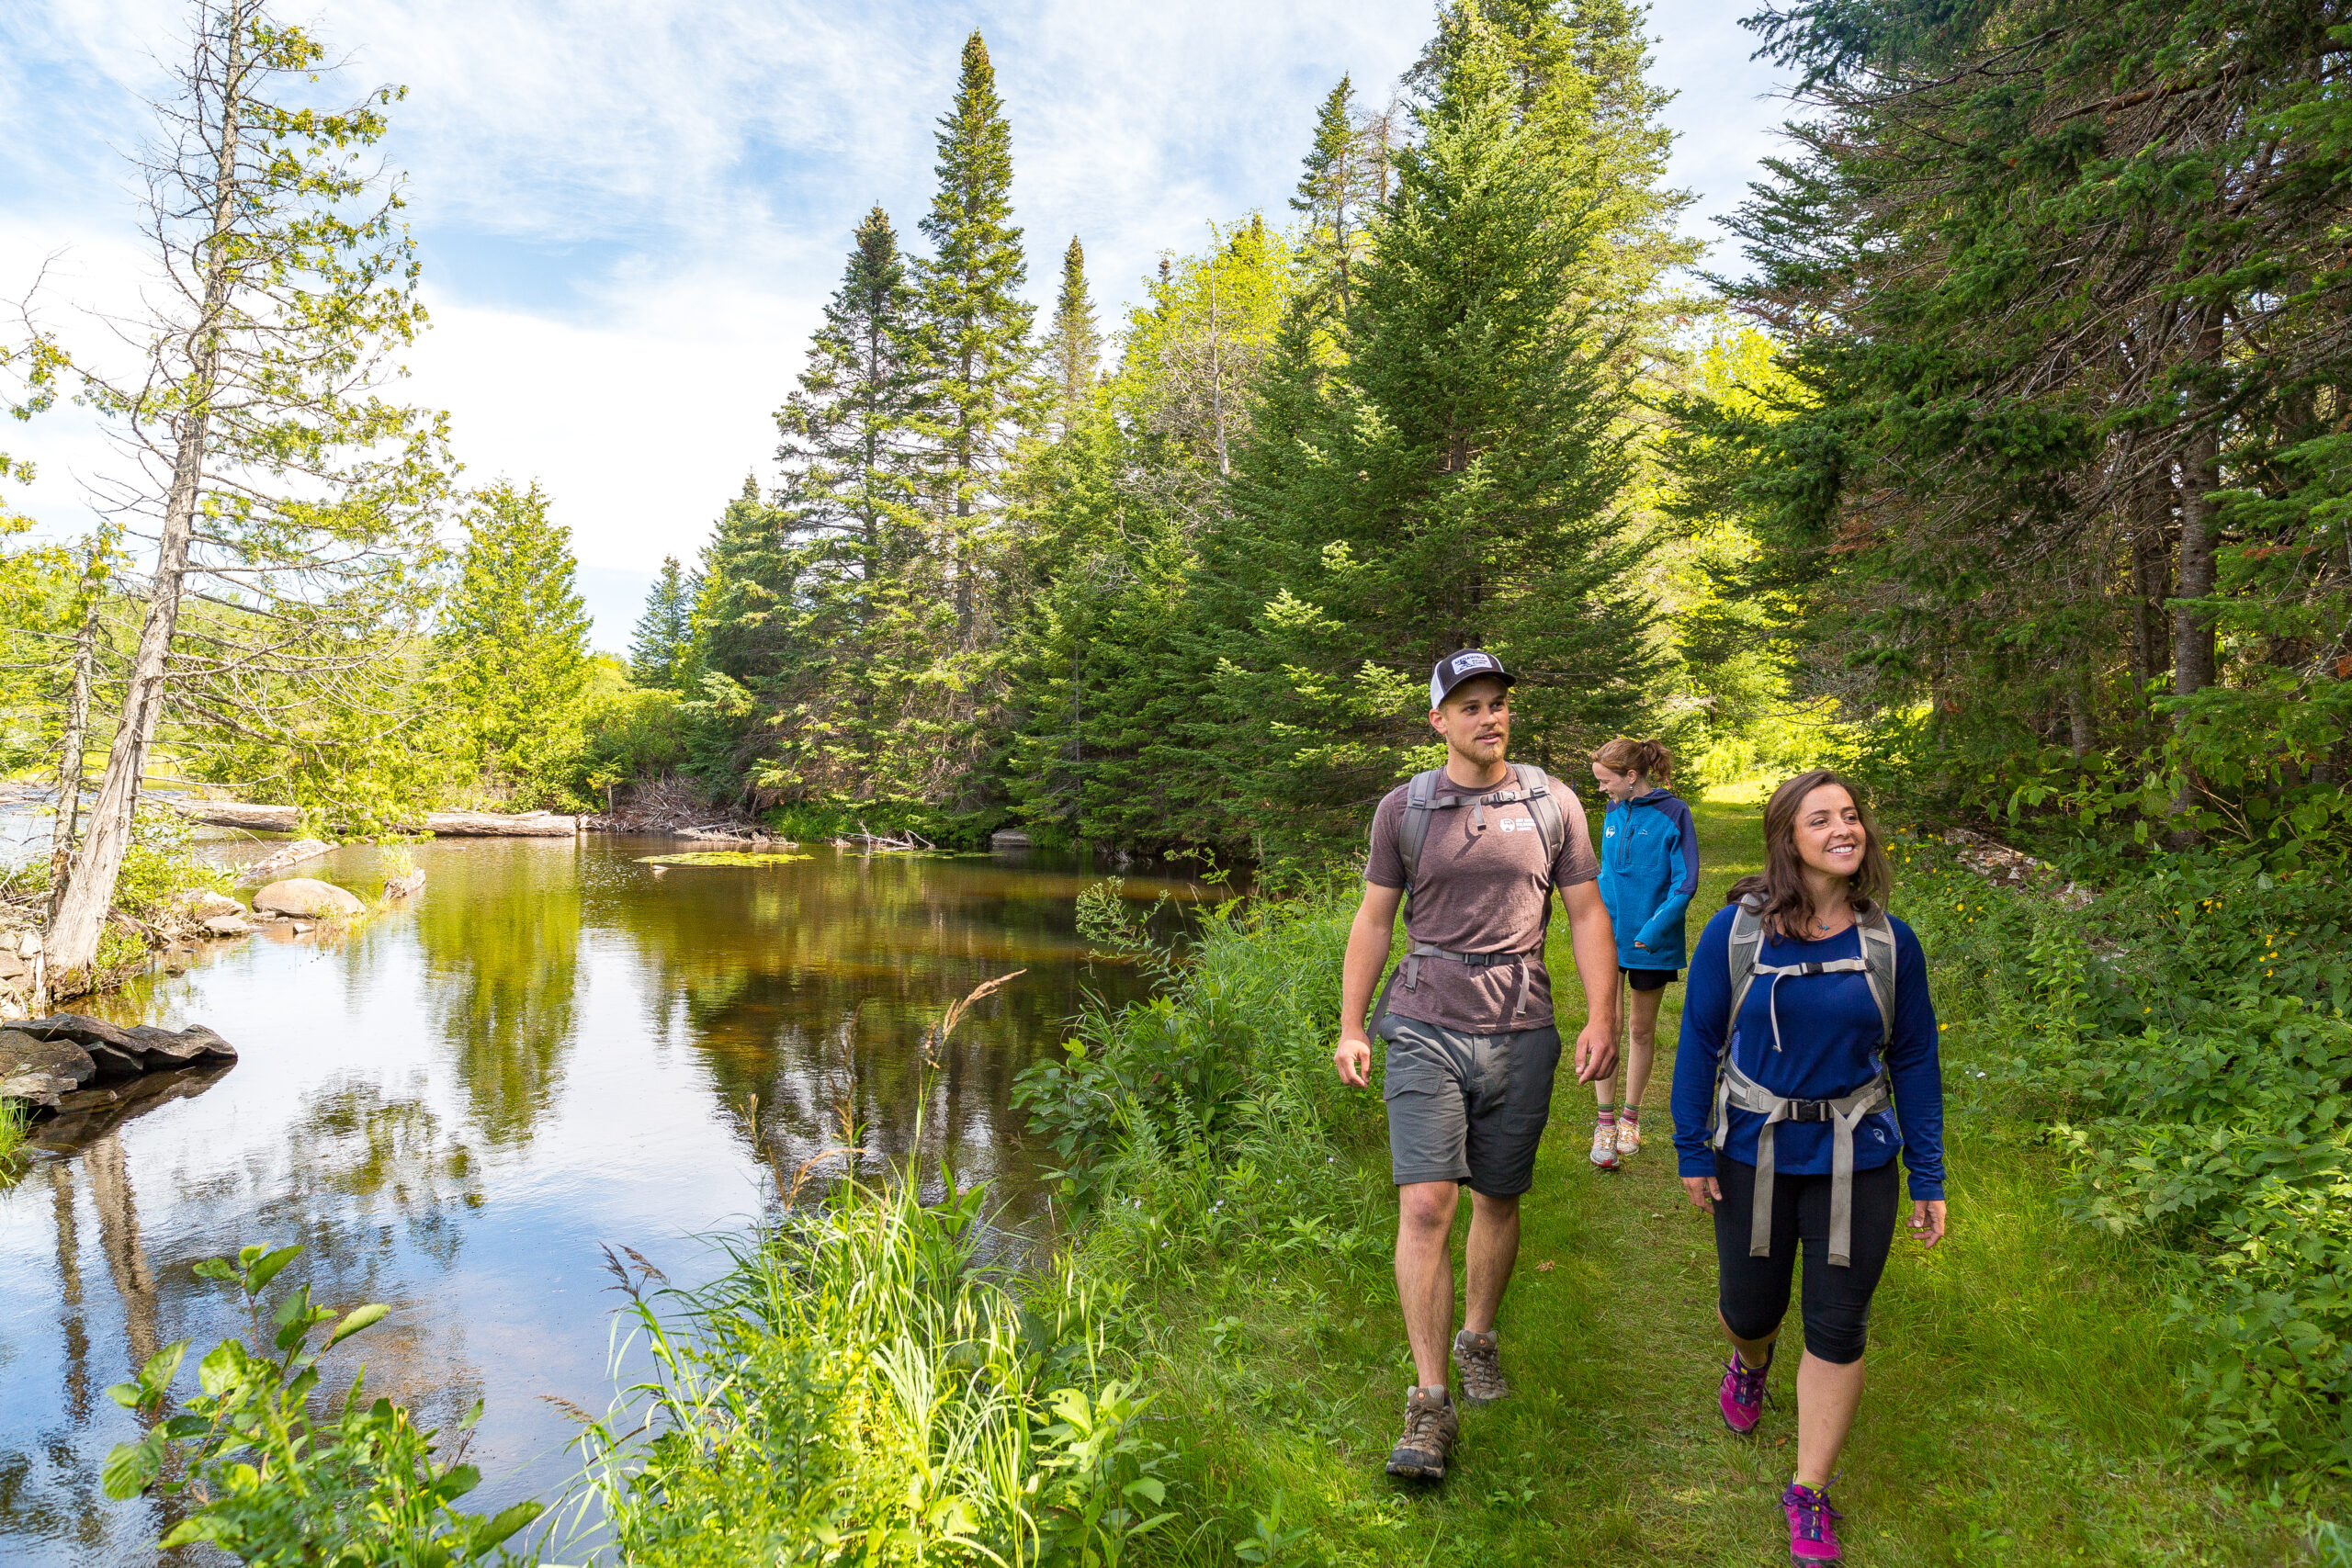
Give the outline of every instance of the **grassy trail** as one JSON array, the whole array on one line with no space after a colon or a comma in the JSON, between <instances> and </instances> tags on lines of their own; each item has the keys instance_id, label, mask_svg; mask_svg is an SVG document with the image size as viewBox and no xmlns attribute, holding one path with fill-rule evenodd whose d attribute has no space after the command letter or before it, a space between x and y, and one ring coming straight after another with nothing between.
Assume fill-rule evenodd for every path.
<instances>
[{"instance_id":1,"label":"grassy trail","mask_svg":"<svg viewBox=\"0 0 2352 1568\"><path fill-rule=\"evenodd\" d=\"M1524 1203L1521 1263L1499 1322L1514 1396L1492 1409L1467 1410L1454 1472L1435 1490L1397 1486L1380 1471L1411 1377L1385 1255L1329 1272L1228 1272L1160 1303L1155 1378L1196 1481L1246 1520L1279 1490L1295 1548L1344 1563L1484 1565L1540 1562L1747 1564L1787 1562L1776 1492L1793 1468L1794 1307L1763 1427L1747 1440L1728 1435L1713 1410L1723 1348L1714 1319L1712 1229L1676 1181L1668 1100L1681 987L1669 987L1645 1114L1648 1147L1615 1175L1588 1166L1592 1093L1562 1076L1534 1188ZM2142 1254L2103 1240L2057 1213L2054 1171L2023 1130L1971 1103L1966 976L1938 974L1950 1092L1951 1235L1930 1255L1901 1239L1873 1307L1869 1392L1834 1495L1845 1511L1849 1561L1863 1564L2236 1563L2297 1561L2289 1529L2166 1451L2172 1398L2164 1285ZM1712 801L1697 810L1705 871L1691 932L1761 856L1757 807ZM1564 1033L1582 1013L1564 932L1555 932L1553 967ZM1368 1206L1394 1214L1385 1167L1363 1171Z\"/></svg>"}]
</instances>

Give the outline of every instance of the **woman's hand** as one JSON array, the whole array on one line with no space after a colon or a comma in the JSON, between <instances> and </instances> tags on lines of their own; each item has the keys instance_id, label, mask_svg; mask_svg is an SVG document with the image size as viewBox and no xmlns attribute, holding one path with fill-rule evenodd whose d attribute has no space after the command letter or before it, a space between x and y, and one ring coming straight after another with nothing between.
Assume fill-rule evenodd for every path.
<instances>
[{"instance_id":1,"label":"woman's hand","mask_svg":"<svg viewBox=\"0 0 2352 1568\"><path fill-rule=\"evenodd\" d=\"M1647 944L1636 939L1634 943L1634 947L1638 950L1647 952Z\"/></svg>"},{"instance_id":2,"label":"woman's hand","mask_svg":"<svg viewBox=\"0 0 2352 1568\"><path fill-rule=\"evenodd\" d=\"M1719 1182L1715 1177L1711 1175L1698 1177L1687 1176L1680 1179L1694 1207L1710 1212L1722 1197Z\"/></svg>"},{"instance_id":3,"label":"woman's hand","mask_svg":"<svg viewBox=\"0 0 2352 1568\"><path fill-rule=\"evenodd\" d=\"M1915 1200L1909 1225L1910 1235L1926 1247L1933 1247L1944 1236L1946 1226L1946 1202L1941 1200Z\"/></svg>"}]
</instances>

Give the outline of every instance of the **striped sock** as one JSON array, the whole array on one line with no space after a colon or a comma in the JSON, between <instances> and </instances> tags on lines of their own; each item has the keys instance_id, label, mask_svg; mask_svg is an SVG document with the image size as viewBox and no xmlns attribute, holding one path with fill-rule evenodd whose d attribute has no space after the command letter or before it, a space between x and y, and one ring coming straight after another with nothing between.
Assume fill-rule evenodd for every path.
<instances>
[{"instance_id":1,"label":"striped sock","mask_svg":"<svg viewBox=\"0 0 2352 1568\"><path fill-rule=\"evenodd\" d=\"M1617 1120L1616 1113L1612 1108L1603 1105L1599 1111L1599 1122L1601 1126L1614 1125Z\"/></svg>"},{"instance_id":2,"label":"striped sock","mask_svg":"<svg viewBox=\"0 0 2352 1568\"><path fill-rule=\"evenodd\" d=\"M1639 1118L1639 1111L1638 1107L1628 1104L1620 1113L1623 1121L1630 1123L1637 1122Z\"/></svg>"}]
</instances>

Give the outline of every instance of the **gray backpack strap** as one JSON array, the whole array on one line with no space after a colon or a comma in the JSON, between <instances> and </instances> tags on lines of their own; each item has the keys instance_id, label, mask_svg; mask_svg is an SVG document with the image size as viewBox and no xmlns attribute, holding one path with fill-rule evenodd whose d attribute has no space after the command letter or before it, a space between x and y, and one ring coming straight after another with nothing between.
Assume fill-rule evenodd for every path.
<instances>
[{"instance_id":1,"label":"gray backpack strap","mask_svg":"<svg viewBox=\"0 0 2352 1568\"><path fill-rule=\"evenodd\" d=\"M1443 770L1432 769L1417 773L1408 784L1405 809L1397 829L1397 850L1406 874L1408 897L1417 877L1419 859L1427 839L1437 781Z\"/></svg>"},{"instance_id":2,"label":"gray backpack strap","mask_svg":"<svg viewBox=\"0 0 2352 1568\"><path fill-rule=\"evenodd\" d=\"M1884 908L1875 905L1857 924L1863 957L1867 966L1867 978L1882 1019L1882 1048L1891 1041L1895 1008L1897 958L1895 942Z\"/></svg>"},{"instance_id":3,"label":"gray backpack strap","mask_svg":"<svg viewBox=\"0 0 2352 1568\"><path fill-rule=\"evenodd\" d=\"M1728 1123L1725 1068L1729 1066L1741 1007L1753 983L1763 937L1760 897L1753 895L1736 903L1725 953L1731 998L1718 1056L1715 1092L1712 1098L1709 1128L1714 1134L1713 1145L1720 1150L1728 1134Z\"/></svg>"},{"instance_id":4,"label":"gray backpack strap","mask_svg":"<svg viewBox=\"0 0 2352 1568\"><path fill-rule=\"evenodd\" d=\"M1566 827L1561 806L1550 792L1548 776L1539 765L1521 763L1511 765L1521 789L1527 796L1525 803L1537 827L1545 850L1546 881L1566 845Z\"/></svg>"},{"instance_id":5,"label":"gray backpack strap","mask_svg":"<svg viewBox=\"0 0 2352 1568\"><path fill-rule=\"evenodd\" d=\"M1397 850L1406 877L1405 897L1408 917L1412 891L1418 877L1418 862L1426 841L1434 805L1435 788L1442 768L1419 772L1408 783L1404 811L1397 829ZM1410 951L1390 972L1379 993L1369 1022L1375 1027L1387 1010L1389 998L1398 979L1403 976L1408 990L1418 989L1419 956Z\"/></svg>"}]
</instances>

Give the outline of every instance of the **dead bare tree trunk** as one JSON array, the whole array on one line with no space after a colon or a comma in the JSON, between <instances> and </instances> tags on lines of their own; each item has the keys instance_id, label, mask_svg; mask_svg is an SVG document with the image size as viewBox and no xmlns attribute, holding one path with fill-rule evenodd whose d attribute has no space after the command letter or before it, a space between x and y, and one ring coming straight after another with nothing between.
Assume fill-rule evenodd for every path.
<instances>
[{"instance_id":1,"label":"dead bare tree trunk","mask_svg":"<svg viewBox=\"0 0 2352 1568\"><path fill-rule=\"evenodd\" d=\"M52 825L51 913L54 913L57 898L70 880L71 861L78 837L82 791L85 785L85 767L97 626L97 613L95 599L75 637L61 744L57 797Z\"/></svg>"},{"instance_id":2,"label":"dead bare tree trunk","mask_svg":"<svg viewBox=\"0 0 2352 1568\"><path fill-rule=\"evenodd\" d=\"M219 74L217 136L209 137L211 244L208 250L204 299L191 336L193 349L185 400L174 419L175 461L145 620L127 682L123 708L97 796L62 891L58 897L44 948L52 978L93 964L118 875L130 845L139 791L164 701L170 655L188 564L209 429L210 399L218 380L220 333L232 276L224 252L231 242L241 183L245 30L242 15L232 14Z\"/></svg>"}]
</instances>

